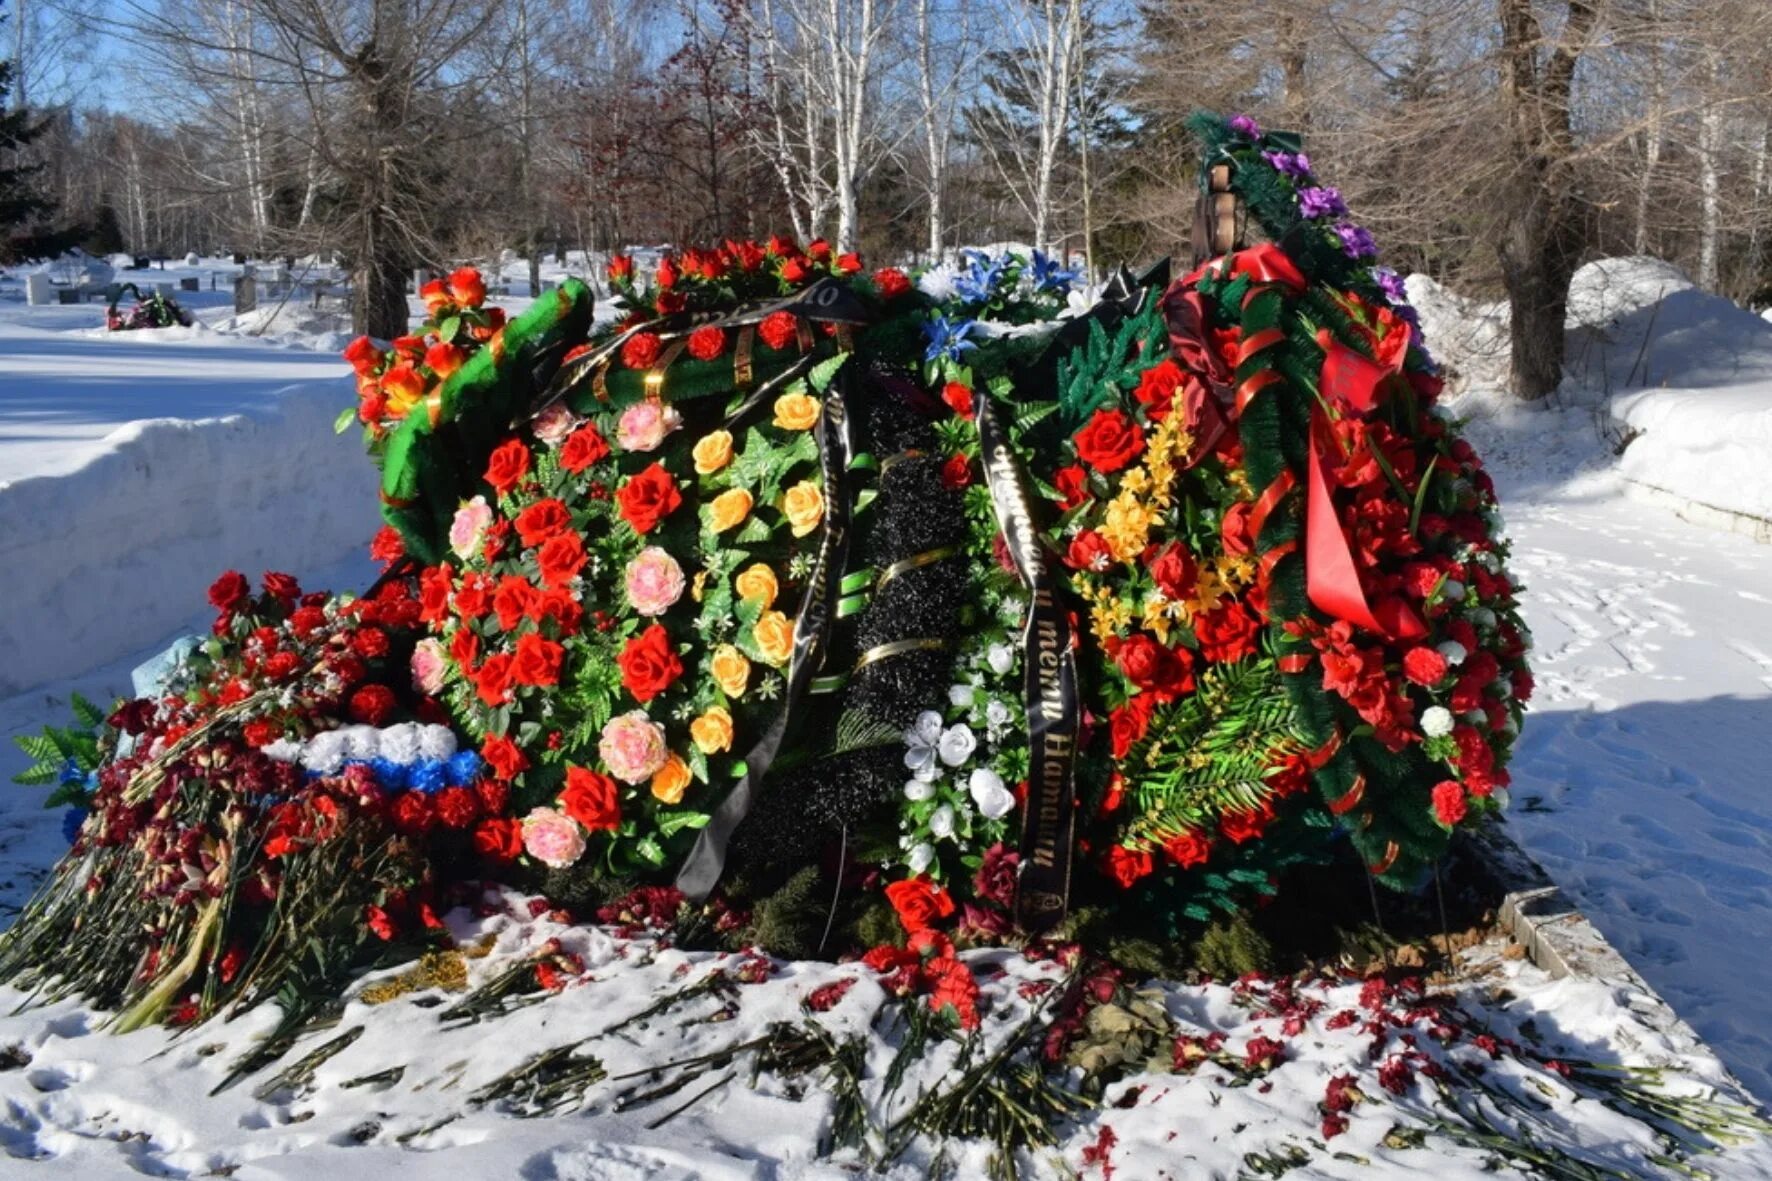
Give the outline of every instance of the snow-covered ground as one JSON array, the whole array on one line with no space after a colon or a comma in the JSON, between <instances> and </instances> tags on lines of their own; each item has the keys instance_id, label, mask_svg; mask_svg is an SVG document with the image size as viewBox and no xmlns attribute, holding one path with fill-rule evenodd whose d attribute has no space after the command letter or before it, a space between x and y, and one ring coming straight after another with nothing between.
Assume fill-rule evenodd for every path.
<instances>
[{"instance_id":1,"label":"snow-covered ground","mask_svg":"<svg viewBox=\"0 0 1772 1181\"><path fill-rule=\"evenodd\" d=\"M1500 483L1536 640L1537 694L1516 762L1512 829L1627 958L1766 1103L1772 1094L1772 795L1765 788L1772 736L1772 548L1689 524L1630 495L1630 454L1658 433L1652 426L1616 460L1595 427L1607 389L1623 395L1641 343L1622 347L1620 324L1659 324L1643 351L1652 386L1703 392L1772 419L1772 326L1674 289L1666 274L1641 266L1601 304L1577 303L1584 323L1612 323L1602 360L1552 408L1521 409L1494 394L1494 345L1506 328L1484 309L1426 299L1431 342L1468 377L1456 405ZM34 1061L0 1076L0 1150L62 1164L70 1176L191 1175L238 1166L236 1178L384 1175L564 1178L809 1178L852 1174L812 1160L811 1139L831 1100L815 1092L797 1105L777 1089L721 1091L657 1131L643 1126L672 1102L625 1115L612 1111L613 1085L593 1090L587 1118L523 1122L483 1109L429 1133L423 1129L524 1053L589 1035L656 996L683 957L650 964L645 949L582 935L593 982L491 1027L441 1031L432 1012L402 1002L377 1012L369 1034L318 1071L313 1092L252 1098L253 1079L214 1101L202 1098L266 1015L171 1042L157 1031L116 1039L96 1035L98 1018L69 1005L0 1020L0 1043L21 1042ZM1159 1078L1125 1110L1109 1109L1051 1153L1086 1177L1104 1173L1084 1152L1110 1124L1123 1147L1109 1152L1121 1178L1234 1176L1249 1153L1308 1133L1326 1079L1342 1066L1345 1047L1314 1024L1269 1091L1245 1087L1216 1105L1189 1079ZM226 559L181 549L176 577L154 565L164 546L126 547L137 567L99 600L130 627L98 642L36 605L26 648L88 673L0 701L0 740L59 718L70 687L100 699L125 689L130 664L199 613L203 586ZM1490 963L1517 1000L1492 1003L1474 980L1463 995L1504 1024L1534 1016L1556 1039L1715 1076L1716 1064L1632 1023L1615 990L1589 982L1548 983L1527 966ZM16 906L60 849L58 818L34 807L41 793L15 788L0 798L0 904ZM315 569L367 536L374 498L350 437L335 482L356 478L365 523L332 554L285 562L300 515L262 493L240 501L259 517L265 556L234 564ZM859 969L791 965L740 1016L676 1043L686 1054L789 1015L808 988ZM0 302L0 390L7 389L10 339L62 344L72 356L58 381L71 388L119 342L68 333L72 323L17 325L21 308ZM238 338L125 345L182 366L216 361L198 379L213 392L242 385L228 366L249 361ZM1241 1039L1255 1031L1221 991L1174 989L1165 1002L1172 1015ZM85 534L99 524L64 514L60 548L22 559L39 579L68 566L118 560ZM1423 1157L1384 1149L1380 1108L1328 1146L1413 1176ZM501 955L519 955L552 932L523 916L487 919ZM68 514L102 486L83 483L94 464L39 484L63 489L34 512ZM129 492L134 510L168 519L194 510L175 498L153 499L177 484L146 478ZM1772 1176L1764 1146L1707 1166L1722 1177ZM1683 495L1699 499L1698 442L1671 443ZM1730 478L1743 498L1772 490L1772 455ZM215 427L187 428L184 465L215 455ZM839 1029L879 998L865 981L831 1015ZM1314 1152L1305 1176L1368 1176L1354 1164ZM401 1082L340 1090L340 1083L397 1064L407 1067ZM361 558L310 582L359 586L368 576ZM1433 1168L1473 1176L1481 1155L1453 1153ZM293 363L294 352L251 348L267 365ZM9 743L0 752L0 777L23 765ZM21 563L0 539L0 579ZM0 538L16 526L0 488ZM605 1048L614 1075L632 1048ZM922 1176L928 1163L911 1158L895 1175ZM1 629L15 601L0 583ZM335 409L350 392L335 380L328 405ZM149 470L182 462L169 450Z\"/></svg>"}]
</instances>

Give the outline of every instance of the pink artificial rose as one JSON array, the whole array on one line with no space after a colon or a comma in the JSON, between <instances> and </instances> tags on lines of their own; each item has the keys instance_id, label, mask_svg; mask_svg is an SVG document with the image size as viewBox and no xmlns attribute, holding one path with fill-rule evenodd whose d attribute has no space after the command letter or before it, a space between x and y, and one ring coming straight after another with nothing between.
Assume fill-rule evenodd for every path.
<instances>
[{"instance_id":1,"label":"pink artificial rose","mask_svg":"<svg viewBox=\"0 0 1772 1181\"><path fill-rule=\"evenodd\" d=\"M600 737L599 756L613 777L630 784L645 783L666 764L668 752L664 730L649 719L645 712L636 710L613 718L605 726Z\"/></svg>"},{"instance_id":2,"label":"pink artificial rose","mask_svg":"<svg viewBox=\"0 0 1772 1181\"><path fill-rule=\"evenodd\" d=\"M618 424L617 441L623 449L632 452L649 452L657 449L669 433L681 426L681 416L675 409L661 402L646 400L629 407L621 416Z\"/></svg>"},{"instance_id":3,"label":"pink artificial rose","mask_svg":"<svg viewBox=\"0 0 1772 1181\"><path fill-rule=\"evenodd\" d=\"M535 807L522 821L522 837L525 850L528 854L549 867L562 868L572 865L583 855L586 847L584 837L577 823L563 813L553 808Z\"/></svg>"},{"instance_id":4,"label":"pink artificial rose","mask_svg":"<svg viewBox=\"0 0 1772 1181\"><path fill-rule=\"evenodd\" d=\"M531 422L531 430L537 439L550 448L557 448L581 422L562 400L552 404Z\"/></svg>"},{"instance_id":5,"label":"pink artificial rose","mask_svg":"<svg viewBox=\"0 0 1772 1181\"><path fill-rule=\"evenodd\" d=\"M685 587L684 573L677 561L663 548L647 547L626 567L625 582L629 602L640 615L650 617L662 615L679 600Z\"/></svg>"},{"instance_id":6,"label":"pink artificial rose","mask_svg":"<svg viewBox=\"0 0 1772 1181\"><path fill-rule=\"evenodd\" d=\"M484 536L492 521L493 511L483 496L478 496L462 504L455 516L450 529L449 538L451 549L461 559L468 560L478 553Z\"/></svg>"},{"instance_id":7,"label":"pink artificial rose","mask_svg":"<svg viewBox=\"0 0 1772 1181\"><path fill-rule=\"evenodd\" d=\"M414 649L410 664L413 688L423 693L433 696L442 689L448 666L448 660L442 643L434 638L427 638L418 642Z\"/></svg>"}]
</instances>

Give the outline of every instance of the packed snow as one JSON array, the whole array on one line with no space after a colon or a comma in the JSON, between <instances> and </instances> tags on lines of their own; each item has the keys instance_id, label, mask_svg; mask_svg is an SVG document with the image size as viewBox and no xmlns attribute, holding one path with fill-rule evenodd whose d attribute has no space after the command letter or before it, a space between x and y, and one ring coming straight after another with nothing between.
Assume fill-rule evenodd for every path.
<instances>
[{"instance_id":1,"label":"packed snow","mask_svg":"<svg viewBox=\"0 0 1772 1181\"><path fill-rule=\"evenodd\" d=\"M1553 1039L1719 1082L1725 1068L1772 1102L1772 798L1762 789L1772 743L1772 548L1684 521L1635 497L1655 477L1671 499L1747 514L1772 511L1772 324L1706 296L1653 260L1616 260L1578 276L1571 381L1549 406L1519 407L1495 392L1506 365L1506 315L1412 277L1431 343L1458 371L1453 400L1500 484L1536 644L1537 693L1515 764L1511 830L1719 1057L1637 1022L1617 984L1547 980L1534 968L1492 956L1460 986L1460 998L1502 1025L1550 1030ZM211 1100L205 1096L272 1013L174 1038L162 1031L104 1037L101 1017L70 1003L0 1019L0 1048L16 1041L32 1061L0 1075L0 1147L17 1159L57 1162L81 1175L383 1176L814 1178L854 1173L813 1155L829 1094L724 1088L656 1130L645 1126L675 1103L616 1113L613 1083L592 1088L583 1118L520 1121L464 1098L527 1053L597 1033L710 961L582 930L567 933L511 903L484 917L452 916L465 939L494 936L493 962L530 953L549 936L582 942L588 980L488 1028L440 1029L434 1011L404 1000L376 1009L363 1037L320 1067L311 1082L255 1099L256 1077ZM313 585L360 586L373 575L360 553L374 522L372 472L352 436L333 438L329 420L350 396L343 369L295 327L278 347L214 303L197 329L150 343L94 331L96 307L25 309L0 293L0 431L23 431L6 396L26 371L46 401L113 381L85 461L58 474L18 480L31 440L0 441L0 693L0 740L62 718L70 689L102 700L127 689L129 669L184 627L201 626L202 589L222 566L293 569ZM1101 1176L1101 1127L1111 1125L1120 1147L1104 1151L1123 1177L1231 1175L1249 1152L1315 1133L1316 1103L1346 1048L1315 1027L1266 1091L1239 1089L1215 1103L1198 1077L1150 1077L1127 1109L1104 1107L1040 1159L1083 1176ZM41 791L14 788L0 799L0 904L16 908L63 847L58 816L37 809ZM861 968L783 964L728 1020L677 1031L672 1054L732 1042L798 1010L808 990ZM1388 1109L1357 1110L1351 1131L1328 1146L1381 1166L1378 1173L1314 1152L1308 1176L1415 1175L1424 1158L1384 1148ZM1168 989L1170 1015L1241 1040L1257 1031L1222 988ZM154 414L183 420L134 426L122 389L129 374L155 379ZM1703 1163L1720 1177L1772 1176L1764 1143ZM1581 1135L1615 1136L1618 1168L1632 1160L1632 1134L1596 1110L1579 1120ZM854 1028L879 990L865 979L829 1016L835 1029ZM1477 1176L1482 1156L1460 1150L1432 1164L1448 1176ZM596 1048L613 1076L640 1059L620 1038ZM282 1065L369 1017L354 1004L336 1030L311 1035ZM403 1076L345 1090L341 1084L398 1065ZM24 765L9 743L0 753L0 777ZM909 1158L891 1175L924 1176L929 1161ZM1046 969L1003 960L1011 981Z\"/></svg>"}]
</instances>

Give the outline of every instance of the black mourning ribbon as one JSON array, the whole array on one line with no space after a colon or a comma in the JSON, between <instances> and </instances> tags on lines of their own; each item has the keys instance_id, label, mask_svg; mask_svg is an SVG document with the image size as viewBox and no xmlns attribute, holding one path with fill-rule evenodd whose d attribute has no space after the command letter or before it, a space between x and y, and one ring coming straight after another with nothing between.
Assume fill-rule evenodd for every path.
<instances>
[{"instance_id":1,"label":"black mourning ribbon","mask_svg":"<svg viewBox=\"0 0 1772 1181\"><path fill-rule=\"evenodd\" d=\"M853 449L845 394L852 392L858 367L852 359L838 371L824 397L817 437L825 506L823 533L813 570L803 593L795 621L794 642L783 700L770 726L745 756L745 774L713 813L678 872L675 886L697 904L707 898L722 877L731 839L752 808L758 792L788 732L792 716L823 662L851 537L850 498L846 477Z\"/></svg>"},{"instance_id":2,"label":"black mourning ribbon","mask_svg":"<svg viewBox=\"0 0 1772 1181\"><path fill-rule=\"evenodd\" d=\"M1076 818L1073 779L1081 710L1069 615L1057 577L1034 520L1029 486L1018 458L986 392L975 391L973 405L986 478L998 524L1019 574L1031 597L1023 635L1024 699L1030 748L1030 769L1020 848L1020 866L1016 902L1016 921L1026 931L1037 934L1052 930L1068 912Z\"/></svg>"}]
</instances>

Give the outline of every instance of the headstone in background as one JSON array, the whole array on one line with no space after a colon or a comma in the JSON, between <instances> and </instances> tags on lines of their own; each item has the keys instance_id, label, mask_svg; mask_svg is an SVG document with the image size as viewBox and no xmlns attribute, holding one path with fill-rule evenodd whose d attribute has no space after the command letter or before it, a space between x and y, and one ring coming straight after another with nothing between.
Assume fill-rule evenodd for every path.
<instances>
[{"instance_id":1,"label":"headstone in background","mask_svg":"<svg viewBox=\"0 0 1772 1181\"><path fill-rule=\"evenodd\" d=\"M234 279L234 310L236 315L242 315L256 310L256 277L248 271Z\"/></svg>"},{"instance_id":2,"label":"headstone in background","mask_svg":"<svg viewBox=\"0 0 1772 1181\"><path fill-rule=\"evenodd\" d=\"M140 270L144 270L149 268L151 264L151 259L146 256L133 256L133 269Z\"/></svg>"},{"instance_id":3,"label":"headstone in background","mask_svg":"<svg viewBox=\"0 0 1772 1181\"><path fill-rule=\"evenodd\" d=\"M76 288L59 288L56 292L58 303L66 305L71 304L76 305L82 302L82 292Z\"/></svg>"},{"instance_id":4,"label":"headstone in background","mask_svg":"<svg viewBox=\"0 0 1772 1181\"><path fill-rule=\"evenodd\" d=\"M197 292L201 290L201 281L199 277L193 276L184 277L179 280L179 290L187 292Z\"/></svg>"},{"instance_id":5,"label":"headstone in background","mask_svg":"<svg viewBox=\"0 0 1772 1181\"><path fill-rule=\"evenodd\" d=\"M243 266L247 265L247 256L241 252L235 252L232 257L233 264L237 266Z\"/></svg>"},{"instance_id":6,"label":"headstone in background","mask_svg":"<svg viewBox=\"0 0 1772 1181\"><path fill-rule=\"evenodd\" d=\"M41 272L33 272L25 275L27 304L33 306L49 305L55 302L49 276Z\"/></svg>"},{"instance_id":7,"label":"headstone in background","mask_svg":"<svg viewBox=\"0 0 1772 1181\"><path fill-rule=\"evenodd\" d=\"M422 288L431 278L428 268L416 268L413 273L413 295L422 295Z\"/></svg>"}]
</instances>

